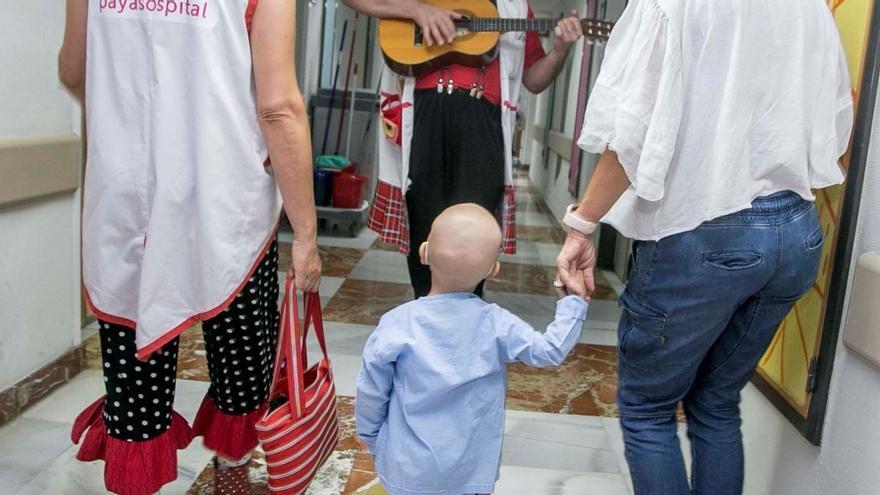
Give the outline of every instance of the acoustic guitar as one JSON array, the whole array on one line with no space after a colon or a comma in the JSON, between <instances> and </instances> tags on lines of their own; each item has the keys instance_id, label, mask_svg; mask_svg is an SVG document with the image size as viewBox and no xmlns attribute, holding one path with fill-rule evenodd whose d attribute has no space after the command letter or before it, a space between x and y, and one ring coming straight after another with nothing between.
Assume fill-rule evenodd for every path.
<instances>
[{"instance_id":1,"label":"acoustic guitar","mask_svg":"<svg viewBox=\"0 0 880 495\"><path fill-rule=\"evenodd\" d=\"M530 19L520 18L500 18L496 7L490 0L421 0L425 3L459 13L463 17L455 21L456 31L454 42L427 46L423 41L423 32L413 20L392 18L380 19L378 28L380 45L387 64L396 73L407 76L417 76L451 64L457 64L478 67L491 63L497 55L497 46L501 33L516 31L550 32L555 28L559 19L539 18ZM612 22L582 18L581 23L585 38L592 43L600 43L607 40L613 26Z\"/></svg>"}]
</instances>

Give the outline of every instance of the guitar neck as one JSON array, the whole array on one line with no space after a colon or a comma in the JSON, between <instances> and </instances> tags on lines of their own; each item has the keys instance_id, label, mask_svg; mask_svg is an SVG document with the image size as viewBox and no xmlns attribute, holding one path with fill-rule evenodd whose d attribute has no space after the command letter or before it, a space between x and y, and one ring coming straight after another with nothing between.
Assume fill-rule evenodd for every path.
<instances>
[{"instance_id":1,"label":"guitar neck","mask_svg":"<svg viewBox=\"0 0 880 495\"><path fill-rule=\"evenodd\" d=\"M500 18L473 18L466 19L464 23L468 29L473 32L487 32L531 31L546 32L553 30L559 20L555 19L546 19Z\"/></svg>"}]
</instances>

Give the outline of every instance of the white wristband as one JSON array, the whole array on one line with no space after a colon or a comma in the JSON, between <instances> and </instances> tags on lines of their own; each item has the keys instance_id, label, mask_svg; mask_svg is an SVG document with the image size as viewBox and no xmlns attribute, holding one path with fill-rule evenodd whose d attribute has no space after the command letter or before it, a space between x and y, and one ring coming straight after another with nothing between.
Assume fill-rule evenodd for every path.
<instances>
[{"instance_id":1,"label":"white wristband","mask_svg":"<svg viewBox=\"0 0 880 495\"><path fill-rule=\"evenodd\" d=\"M598 229L598 223L587 220L575 213L575 209L579 208L577 204L572 204L567 208L566 213L563 218L563 223L571 229L575 230L587 236L591 235Z\"/></svg>"}]
</instances>

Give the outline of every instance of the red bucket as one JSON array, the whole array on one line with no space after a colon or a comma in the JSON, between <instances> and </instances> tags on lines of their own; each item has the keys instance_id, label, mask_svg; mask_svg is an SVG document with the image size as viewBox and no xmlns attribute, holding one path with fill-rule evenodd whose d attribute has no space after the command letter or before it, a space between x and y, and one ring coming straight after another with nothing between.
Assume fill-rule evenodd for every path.
<instances>
[{"instance_id":1,"label":"red bucket","mask_svg":"<svg viewBox=\"0 0 880 495\"><path fill-rule=\"evenodd\" d=\"M364 186L367 178L368 177L345 171L338 174L333 178L332 187L332 199L333 207L338 208L353 209L361 207L363 201L364 191Z\"/></svg>"}]
</instances>

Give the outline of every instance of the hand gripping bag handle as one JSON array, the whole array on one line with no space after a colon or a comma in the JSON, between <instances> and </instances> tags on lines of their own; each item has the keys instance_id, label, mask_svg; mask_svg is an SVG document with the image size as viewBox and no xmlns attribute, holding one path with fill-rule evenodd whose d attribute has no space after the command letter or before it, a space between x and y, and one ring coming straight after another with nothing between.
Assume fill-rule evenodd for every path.
<instances>
[{"instance_id":1,"label":"hand gripping bag handle","mask_svg":"<svg viewBox=\"0 0 880 495\"><path fill-rule=\"evenodd\" d=\"M276 357L270 400L277 398L283 391L278 389L281 382L282 373L286 374L286 385L288 397L288 406L291 416L297 418L302 417L306 410L304 374L308 359L306 341L309 325L313 326L325 360L329 360L324 332L319 293L304 293L305 318L303 331L300 330L299 313L294 279L290 277L285 282L284 302L282 303L278 350Z\"/></svg>"}]
</instances>

